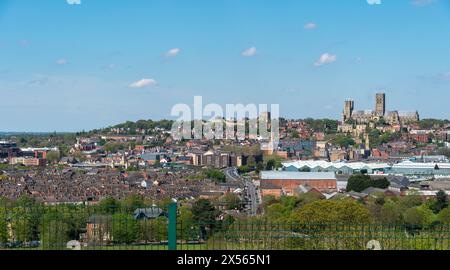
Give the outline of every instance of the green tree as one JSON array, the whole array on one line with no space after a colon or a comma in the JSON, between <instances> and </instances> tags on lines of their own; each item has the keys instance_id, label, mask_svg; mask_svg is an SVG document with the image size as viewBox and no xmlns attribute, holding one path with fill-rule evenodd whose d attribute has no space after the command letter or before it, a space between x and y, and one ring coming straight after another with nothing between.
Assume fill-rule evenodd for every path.
<instances>
[{"instance_id":1,"label":"green tree","mask_svg":"<svg viewBox=\"0 0 450 270\"><path fill-rule=\"evenodd\" d=\"M164 198L156 202L156 204L159 208L164 209L168 209L170 204L174 203L173 202L171 198L167 197ZM148 201L147 204L154 204L153 199L152 201Z\"/></svg>"},{"instance_id":2,"label":"green tree","mask_svg":"<svg viewBox=\"0 0 450 270\"><path fill-rule=\"evenodd\" d=\"M127 196L121 203L121 207L126 210L124 211L130 212L134 212L136 209L145 207L145 205L143 197L139 195L134 194Z\"/></svg>"},{"instance_id":3,"label":"green tree","mask_svg":"<svg viewBox=\"0 0 450 270\"><path fill-rule=\"evenodd\" d=\"M298 197L290 196L282 196L280 199L281 204L290 212L292 211L299 206L300 202L300 200Z\"/></svg>"},{"instance_id":4,"label":"green tree","mask_svg":"<svg viewBox=\"0 0 450 270\"><path fill-rule=\"evenodd\" d=\"M315 119L309 118L304 120L304 122L308 124L310 128L317 132L333 133L337 133L338 121L334 120L326 119Z\"/></svg>"},{"instance_id":5,"label":"green tree","mask_svg":"<svg viewBox=\"0 0 450 270\"><path fill-rule=\"evenodd\" d=\"M199 227L200 231L200 239L207 239L212 232L214 231L218 224L217 224L216 220L220 213L210 201L205 199L199 199L193 204L192 209L193 218L197 223Z\"/></svg>"},{"instance_id":6,"label":"green tree","mask_svg":"<svg viewBox=\"0 0 450 270\"><path fill-rule=\"evenodd\" d=\"M317 193L313 192L307 192L309 193L300 194L298 197L299 201L299 205L304 205L317 201L321 200L324 198L322 194Z\"/></svg>"},{"instance_id":7,"label":"green tree","mask_svg":"<svg viewBox=\"0 0 450 270\"><path fill-rule=\"evenodd\" d=\"M379 217L379 221L384 224L400 224L402 221L402 213L398 205L391 201L386 202L381 208Z\"/></svg>"},{"instance_id":8,"label":"green tree","mask_svg":"<svg viewBox=\"0 0 450 270\"><path fill-rule=\"evenodd\" d=\"M265 214L265 216L269 222L273 222L276 223L280 222L284 220L289 216L290 212L286 210L288 209L280 203L276 203L270 205L266 207Z\"/></svg>"},{"instance_id":9,"label":"green tree","mask_svg":"<svg viewBox=\"0 0 450 270\"><path fill-rule=\"evenodd\" d=\"M356 174L357 175L352 175L348 180L347 187L347 191L349 192L351 191L360 192L364 190L369 187L370 187L371 181L370 176L366 175L362 175Z\"/></svg>"},{"instance_id":10,"label":"green tree","mask_svg":"<svg viewBox=\"0 0 450 270\"><path fill-rule=\"evenodd\" d=\"M282 166L283 158L279 156L275 155L267 155L269 156L264 156L264 161L266 165L265 168L267 170L277 170L281 168L282 168Z\"/></svg>"},{"instance_id":11,"label":"green tree","mask_svg":"<svg viewBox=\"0 0 450 270\"><path fill-rule=\"evenodd\" d=\"M55 249L56 250L60 250L65 248L66 244L69 240L69 228L67 223L66 223L62 213L57 211L52 211L44 214L43 219L42 226L40 230L41 232L41 237L42 245L44 249L49 250Z\"/></svg>"},{"instance_id":12,"label":"green tree","mask_svg":"<svg viewBox=\"0 0 450 270\"><path fill-rule=\"evenodd\" d=\"M11 227L13 235L14 240L21 243L28 242L35 240L37 240L38 228L38 220L34 219L34 216L31 209L27 208L19 207L15 207L11 212Z\"/></svg>"},{"instance_id":13,"label":"green tree","mask_svg":"<svg viewBox=\"0 0 450 270\"><path fill-rule=\"evenodd\" d=\"M224 195L221 200L226 205L227 209L232 210L242 210L243 207L241 198L237 195L232 193L227 193L229 194Z\"/></svg>"},{"instance_id":14,"label":"green tree","mask_svg":"<svg viewBox=\"0 0 450 270\"><path fill-rule=\"evenodd\" d=\"M389 187L390 186L390 182L388 181L386 177L382 177L384 178L372 180L371 182L371 186L376 188L385 189Z\"/></svg>"},{"instance_id":15,"label":"green tree","mask_svg":"<svg viewBox=\"0 0 450 270\"><path fill-rule=\"evenodd\" d=\"M432 213L438 214L442 210L448 207L448 196L446 192L442 190L441 190L436 194L436 198L435 201L431 207L431 210L434 212Z\"/></svg>"},{"instance_id":16,"label":"green tree","mask_svg":"<svg viewBox=\"0 0 450 270\"><path fill-rule=\"evenodd\" d=\"M224 173L222 171L214 169L209 169L205 171L205 173L206 177L213 180L218 183L222 183L226 182L226 177Z\"/></svg>"},{"instance_id":17,"label":"green tree","mask_svg":"<svg viewBox=\"0 0 450 270\"><path fill-rule=\"evenodd\" d=\"M86 227L86 224L89 218L89 213L84 206L78 206L68 205L59 210L63 206L58 206L59 212L62 212L64 222L67 226L69 240L79 240L81 235L84 231Z\"/></svg>"},{"instance_id":18,"label":"green tree","mask_svg":"<svg viewBox=\"0 0 450 270\"><path fill-rule=\"evenodd\" d=\"M244 165L242 167L241 165L238 169L239 174L243 174L248 173L251 171L249 167L250 166Z\"/></svg>"},{"instance_id":19,"label":"green tree","mask_svg":"<svg viewBox=\"0 0 450 270\"><path fill-rule=\"evenodd\" d=\"M199 199L193 204L192 209L193 219L202 224L211 224L215 223L217 216L218 218L219 212L215 207L209 200L205 199Z\"/></svg>"},{"instance_id":20,"label":"green tree","mask_svg":"<svg viewBox=\"0 0 450 270\"><path fill-rule=\"evenodd\" d=\"M63 144L59 144L58 147L59 151L59 155L60 159L62 157L66 157L70 154L69 153L71 147L69 145Z\"/></svg>"},{"instance_id":21,"label":"green tree","mask_svg":"<svg viewBox=\"0 0 450 270\"><path fill-rule=\"evenodd\" d=\"M362 175L356 174L358 175L353 175L348 179L347 190L347 191L351 191L360 192L370 187L380 188L381 189L385 189L389 187L390 186L390 182L385 178L377 179L373 180L367 175Z\"/></svg>"},{"instance_id":22,"label":"green tree","mask_svg":"<svg viewBox=\"0 0 450 270\"><path fill-rule=\"evenodd\" d=\"M423 201L420 195L416 195L412 194L412 195L401 197L399 198L397 203L400 208L402 212L405 212L407 209L417 207L421 205L422 205Z\"/></svg>"},{"instance_id":23,"label":"green tree","mask_svg":"<svg viewBox=\"0 0 450 270\"><path fill-rule=\"evenodd\" d=\"M437 215L437 219L441 224L450 225L450 208L445 208Z\"/></svg>"},{"instance_id":24,"label":"green tree","mask_svg":"<svg viewBox=\"0 0 450 270\"><path fill-rule=\"evenodd\" d=\"M276 161L272 159L271 159L267 161L266 168L264 169L269 170L274 170Z\"/></svg>"},{"instance_id":25,"label":"green tree","mask_svg":"<svg viewBox=\"0 0 450 270\"><path fill-rule=\"evenodd\" d=\"M346 199L342 200L326 200L316 201L299 208L293 212L291 219L294 223L305 224L333 224L337 223L342 224L364 224L370 222L369 212L362 204L350 199Z\"/></svg>"},{"instance_id":26,"label":"green tree","mask_svg":"<svg viewBox=\"0 0 450 270\"><path fill-rule=\"evenodd\" d=\"M0 181L3 181L8 179L9 178L0 171Z\"/></svg>"},{"instance_id":27,"label":"green tree","mask_svg":"<svg viewBox=\"0 0 450 270\"><path fill-rule=\"evenodd\" d=\"M258 175L263 169L264 171L264 166L262 162L258 162L256 166L256 169L255 171Z\"/></svg>"},{"instance_id":28,"label":"green tree","mask_svg":"<svg viewBox=\"0 0 450 270\"><path fill-rule=\"evenodd\" d=\"M107 152L111 153L115 153L119 151L120 150L125 150L126 148L126 144L122 143L114 142L107 142L103 147L103 149Z\"/></svg>"},{"instance_id":29,"label":"green tree","mask_svg":"<svg viewBox=\"0 0 450 270\"><path fill-rule=\"evenodd\" d=\"M34 208L38 205L37 204L36 200L32 197L28 195L22 195L16 200L15 204L17 207L28 208Z\"/></svg>"},{"instance_id":30,"label":"green tree","mask_svg":"<svg viewBox=\"0 0 450 270\"><path fill-rule=\"evenodd\" d=\"M420 228L426 227L432 224L436 219L436 218L433 212L428 208L423 205L422 206L411 208L405 211L403 217L405 224L411 227L422 227Z\"/></svg>"},{"instance_id":31,"label":"green tree","mask_svg":"<svg viewBox=\"0 0 450 270\"><path fill-rule=\"evenodd\" d=\"M160 217L156 219L146 220L142 220L138 221L138 234L137 239L142 240L148 242L160 242L168 240L168 228L167 219L164 217Z\"/></svg>"},{"instance_id":32,"label":"green tree","mask_svg":"<svg viewBox=\"0 0 450 270\"><path fill-rule=\"evenodd\" d=\"M117 212L120 208L120 202L115 199L116 198L110 197L106 197L100 201L98 205L99 211L103 214L113 214Z\"/></svg>"},{"instance_id":33,"label":"green tree","mask_svg":"<svg viewBox=\"0 0 450 270\"><path fill-rule=\"evenodd\" d=\"M0 207L0 247L2 243L7 243L9 239L8 228L7 216L7 212L5 208Z\"/></svg>"},{"instance_id":34,"label":"green tree","mask_svg":"<svg viewBox=\"0 0 450 270\"><path fill-rule=\"evenodd\" d=\"M257 166L256 165L256 160L254 156L252 155L253 156L249 156L247 160L247 165L251 167Z\"/></svg>"},{"instance_id":35,"label":"green tree","mask_svg":"<svg viewBox=\"0 0 450 270\"><path fill-rule=\"evenodd\" d=\"M265 208L273 204L281 202L276 198L276 197L272 195L267 195L269 196L264 196L263 199L263 205Z\"/></svg>"},{"instance_id":36,"label":"green tree","mask_svg":"<svg viewBox=\"0 0 450 270\"><path fill-rule=\"evenodd\" d=\"M428 119L427 119L423 119L419 121L419 125L421 129L430 129L436 127L442 127L450 122L449 120Z\"/></svg>"},{"instance_id":37,"label":"green tree","mask_svg":"<svg viewBox=\"0 0 450 270\"><path fill-rule=\"evenodd\" d=\"M60 152L58 151L50 151L52 152L48 152L46 158L49 163L57 163L60 159Z\"/></svg>"},{"instance_id":38,"label":"green tree","mask_svg":"<svg viewBox=\"0 0 450 270\"><path fill-rule=\"evenodd\" d=\"M355 145L355 142L351 136L343 135L336 135L331 141L332 144L337 145L341 147L345 147L346 148L352 145Z\"/></svg>"},{"instance_id":39,"label":"green tree","mask_svg":"<svg viewBox=\"0 0 450 270\"><path fill-rule=\"evenodd\" d=\"M134 242L138 239L139 233L139 227L137 221L130 215L122 213L118 213L113 215L112 220L112 239L114 243L123 244L129 244Z\"/></svg>"},{"instance_id":40,"label":"green tree","mask_svg":"<svg viewBox=\"0 0 450 270\"><path fill-rule=\"evenodd\" d=\"M181 239L186 240L197 240L198 234L199 229L197 224L194 219L194 216L190 208L186 206L181 206L179 209L179 213L178 220L181 227Z\"/></svg>"},{"instance_id":41,"label":"green tree","mask_svg":"<svg viewBox=\"0 0 450 270\"><path fill-rule=\"evenodd\" d=\"M23 195L14 202L15 206L11 209L9 217L11 221L11 227L13 235L14 240L20 242L28 242L36 240L39 238L39 227L41 218L43 213L43 209L42 205L38 204L35 199L27 195Z\"/></svg>"}]
</instances>

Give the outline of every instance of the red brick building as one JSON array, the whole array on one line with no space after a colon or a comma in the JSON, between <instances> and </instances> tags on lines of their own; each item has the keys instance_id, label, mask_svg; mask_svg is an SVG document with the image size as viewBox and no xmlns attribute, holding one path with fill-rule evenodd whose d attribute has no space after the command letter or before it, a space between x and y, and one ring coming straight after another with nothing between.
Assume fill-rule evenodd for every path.
<instances>
[{"instance_id":1,"label":"red brick building","mask_svg":"<svg viewBox=\"0 0 450 270\"><path fill-rule=\"evenodd\" d=\"M429 138L428 134L410 134L409 137L410 140L415 142L422 143L429 143Z\"/></svg>"},{"instance_id":2,"label":"red brick building","mask_svg":"<svg viewBox=\"0 0 450 270\"><path fill-rule=\"evenodd\" d=\"M321 192L328 193L337 191L337 180L335 174L331 172L300 172L278 171L262 171L260 178L261 184L261 188L264 194L264 186L270 186L272 191L276 186L282 189L284 194L289 196L294 195L296 189L301 185L305 185L310 187L316 189Z\"/></svg>"}]
</instances>

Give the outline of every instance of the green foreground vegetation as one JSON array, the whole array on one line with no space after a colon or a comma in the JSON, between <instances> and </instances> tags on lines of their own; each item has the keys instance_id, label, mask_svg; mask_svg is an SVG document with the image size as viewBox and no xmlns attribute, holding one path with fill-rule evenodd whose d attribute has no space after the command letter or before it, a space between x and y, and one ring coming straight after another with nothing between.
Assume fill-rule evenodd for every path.
<instances>
[{"instance_id":1,"label":"green foreground vegetation","mask_svg":"<svg viewBox=\"0 0 450 270\"><path fill-rule=\"evenodd\" d=\"M433 200L423 201L420 196L390 197L381 194L362 201L347 199L325 200L316 194L305 194L295 197L266 197L263 204L264 214L257 217L234 217L226 214L217 207L218 204L234 203L232 199L225 201L212 201L201 199L191 202L181 202L178 209L177 228L178 250L241 250L256 249L260 250L283 249L367 249L368 242L376 239L383 249L450 249L450 213L446 193L441 193ZM168 220L164 215L154 219L137 219L133 217L134 209L151 206L137 195L119 201L108 197L95 206L73 205L44 206L27 197L23 197L13 202L3 202L4 207L0 207L0 238L1 248L29 250L38 249L66 249L66 243L71 240L79 240L82 244L82 249L99 250L167 250L168 228ZM170 201L158 202L158 206L165 210ZM34 248L25 248L34 242L39 242Z\"/></svg>"}]
</instances>

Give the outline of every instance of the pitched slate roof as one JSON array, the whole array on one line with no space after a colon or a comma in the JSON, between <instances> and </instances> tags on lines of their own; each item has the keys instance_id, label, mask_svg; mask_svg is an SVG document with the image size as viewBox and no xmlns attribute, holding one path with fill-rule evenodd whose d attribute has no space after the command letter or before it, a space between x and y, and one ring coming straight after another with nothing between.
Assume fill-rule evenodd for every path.
<instances>
[{"instance_id":1,"label":"pitched slate roof","mask_svg":"<svg viewBox=\"0 0 450 270\"><path fill-rule=\"evenodd\" d=\"M363 194L372 195L378 193L383 193L386 191L383 189L372 187L368 187L370 188L366 188L366 189L360 192Z\"/></svg>"},{"instance_id":2,"label":"pitched slate roof","mask_svg":"<svg viewBox=\"0 0 450 270\"><path fill-rule=\"evenodd\" d=\"M154 219L163 216L165 214L163 210L157 207L151 207L149 208L140 208L135 210L134 213L134 218L137 219Z\"/></svg>"}]
</instances>

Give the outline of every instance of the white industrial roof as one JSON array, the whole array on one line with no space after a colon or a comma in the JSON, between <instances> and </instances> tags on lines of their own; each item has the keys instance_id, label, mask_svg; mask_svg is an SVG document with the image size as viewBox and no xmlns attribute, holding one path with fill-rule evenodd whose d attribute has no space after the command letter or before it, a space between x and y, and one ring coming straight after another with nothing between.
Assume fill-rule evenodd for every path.
<instances>
[{"instance_id":1,"label":"white industrial roof","mask_svg":"<svg viewBox=\"0 0 450 270\"><path fill-rule=\"evenodd\" d=\"M386 163L369 163L357 162L353 163L339 162L316 161L310 160L308 161L298 161L282 163L284 167L288 167L293 166L299 169L301 168L308 167L312 169L319 167L324 169L333 168L340 169L346 167L355 170L370 169L374 170L375 169L383 169L392 167Z\"/></svg>"},{"instance_id":2,"label":"white industrial roof","mask_svg":"<svg viewBox=\"0 0 450 270\"><path fill-rule=\"evenodd\" d=\"M403 161L403 162L396 164L393 165L393 168L405 168L424 169L433 169L437 166L436 165L441 169L450 169L450 163L423 163L408 161Z\"/></svg>"}]
</instances>

